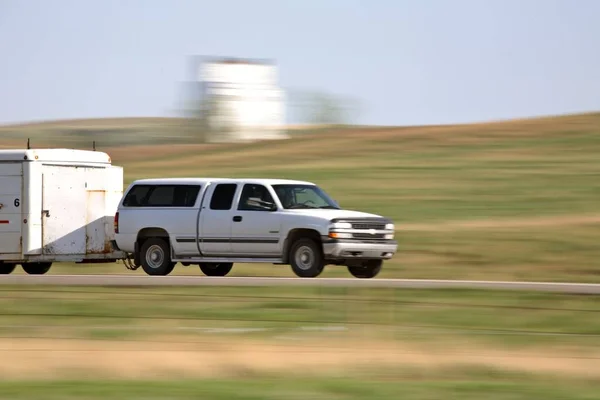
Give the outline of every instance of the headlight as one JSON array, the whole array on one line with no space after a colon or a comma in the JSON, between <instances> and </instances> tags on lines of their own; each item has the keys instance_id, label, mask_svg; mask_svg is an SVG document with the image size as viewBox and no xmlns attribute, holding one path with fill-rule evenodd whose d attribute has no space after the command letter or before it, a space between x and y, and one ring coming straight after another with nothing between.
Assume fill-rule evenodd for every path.
<instances>
[{"instance_id":1,"label":"headlight","mask_svg":"<svg viewBox=\"0 0 600 400\"><path fill-rule=\"evenodd\" d=\"M394 224L393 223L389 223L385 225L385 229L388 230L394 230L395 228Z\"/></svg>"},{"instance_id":2,"label":"headlight","mask_svg":"<svg viewBox=\"0 0 600 400\"><path fill-rule=\"evenodd\" d=\"M352 224L347 222L335 222L337 223L333 223L331 226L332 229L350 229L352 228Z\"/></svg>"},{"instance_id":3,"label":"headlight","mask_svg":"<svg viewBox=\"0 0 600 400\"><path fill-rule=\"evenodd\" d=\"M394 234L386 234L385 237L386 240L390 240L394 239Z\"/></svg>"}]
</instances>

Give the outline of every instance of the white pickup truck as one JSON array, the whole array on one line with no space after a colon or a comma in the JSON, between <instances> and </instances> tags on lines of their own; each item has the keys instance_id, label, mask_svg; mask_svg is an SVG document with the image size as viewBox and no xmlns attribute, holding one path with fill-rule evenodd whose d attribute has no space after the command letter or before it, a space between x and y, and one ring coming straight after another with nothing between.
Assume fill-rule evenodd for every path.
<instances>
[{"instance_id":1,"label":"white pickup truck","mask_svg":"<svg viewBox=\"0 0 600 400\"><path fill-rule=\"evenodd\" d=\"M234 263L269 263L290 266L298 277L317 277L327 264L347 266L350 273L357 278L373 278L380 272L383 261L392 257L397 249L392 221L377 215L341 209L321 188L310 182L264 179L169 178L165 179L144 179L133 182L125 192L115 217L115 250L127 252L134 269L141 266L148 275L168 275L178 262L184 265L198 265L206 276L225 276L230 272Z\"/></svg>"}]
</instances>

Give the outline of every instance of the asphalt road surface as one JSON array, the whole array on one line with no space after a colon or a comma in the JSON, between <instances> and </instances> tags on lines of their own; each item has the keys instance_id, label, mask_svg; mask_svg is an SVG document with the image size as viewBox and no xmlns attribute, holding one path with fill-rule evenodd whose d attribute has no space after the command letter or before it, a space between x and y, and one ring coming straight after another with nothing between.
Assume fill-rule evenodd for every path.
<instances>
[{"instance_id":1,"label":"asphalt road surface","mask_svg":"<svg viewBox=\"0 0 600 400\"><path fill-rule=\"evenodd\" d=\"M181 287L186 286L258 287L275 286L349 287L376 288L420 289L468 289L501 290L537 291L560 293L583 294L600 294L600 284L545 282L470 281L452 280L419 280L397 279L319 278L279 278L257 277L216 277L194 276L161 276L95 275L0 275L0 285L23 285L102 286L120 287L131 286L151 286L162 287L177 286Z\"/></svg>"}]
</instances>

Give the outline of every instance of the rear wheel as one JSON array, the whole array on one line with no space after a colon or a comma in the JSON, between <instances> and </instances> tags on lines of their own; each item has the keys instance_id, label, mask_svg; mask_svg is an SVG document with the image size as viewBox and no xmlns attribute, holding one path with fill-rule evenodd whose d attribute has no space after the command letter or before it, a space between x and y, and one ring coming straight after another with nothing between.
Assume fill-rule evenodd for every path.
<instances>
[{"instance_id":1,"label":"rear wheel","mask_svg":"<svg viewBox=\"0 0 600 400\"><path fill-rule=\"evenodd\" d=\"M35 275L42 275L47 273L50 269L53 263L49 262L37 262L35 263L23 263L22 266L23 270L28 274Z\"/></svg>"},{"instance_id":2,"label":"rear wheel","mask_svg":"<svg viewBox=\"0 0 600 400\"><path fill-rule=\"evenodd\" d=\"M355 265L347 267L349 271L354 277L359 278L366 279L373 278L378 275L382 268L383 260L373 260L367 262L362 265Z\"/></svg>"},{"instance_id":3,"label":"rear wheel","mask_svg":"<svg viewBox=\"0 0 600 400\"><path fill-rule=\"evenodd\" d=\"M0 262L0 274L4 275L5 274L9 274L13 272L16 267L16 265L17 264Z\"/></svg>"},{"instance_id":4,"label":"rear wheel","mask_svg":"<svg viewBox=\"0 0 600 400\"><path fill-rule=\"evenodd\" d=\"M233 266L233 263L200 263L199 266L202 272L207 276L226 276L231 270Z\"/></svg>"},{"instance_id":5,"label":"rear wheel","mask_svg":"<svg viewBox=\"0 0 600 400\"><path fill-rule=\"evenodd\" d=\"M161 276L168 275L174 269L175 263L171 261L169 247L168 243L164 240L160 238L151 238L142 243L140 256L142 268L149 275L154 275Z\"/></svg>"},{"instance_id":6,"label":"rear wheel","mask_svg":"<svg viewBox=\"0 0 600 400\"><path fill-rule=\"evenodd\" d=\"M307 278L313 278L319 276L322 272L325 266L322 251L319 244L313 240L308 238L301 238L293 244L290 250L290 263L293 271L298 277Z\"/></svg>"}]
</instances>

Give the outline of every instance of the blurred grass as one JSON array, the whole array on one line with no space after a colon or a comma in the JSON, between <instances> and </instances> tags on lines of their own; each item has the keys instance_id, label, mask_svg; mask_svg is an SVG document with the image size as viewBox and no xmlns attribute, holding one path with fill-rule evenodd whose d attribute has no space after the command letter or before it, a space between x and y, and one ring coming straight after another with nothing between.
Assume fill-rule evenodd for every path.
<instances>
[{"instance_id":1,"label":"blurred grass","mask_svg":"<svg viewBox=\"0 0 600 400\"><path fill-rule=\"evenodd\" d=\"M384 215L394 219L398 225L399 254L384 267L381 277L527 280L600 282L600 248L597 244L600 229L600 113L483 124L432 127L323 129L317 133L303 133L283 141L268 141L246 144L198 144L188 137L185 144L178 139L182 120L150 119L62 122L3 129L14 139L15 135L24 138L30 133L73 126L78 128L118 129L120 123L128 142L115 142L108 136L99 149L108 151L115 164L125 166L126 184L137 178L182 176L271 177L309 180L318 183L345 207ZM289 268L244 265L233 268L236 275L293 276ZM55 271L124 271L120 266L66 266ZM80 143L63 138L39 134L40 146ZM344 268L330 268L323 276L349 276ZM161 132L161 142L156 142L149 132ZM174 274L191 273L179 266Z\"/></svg>"},{"instance_id":2,"label":"blurred grass","mask_svg":"<svg viewBox=\"0 0 600 400\"><path fill-rule=\"evenodd\" d=\"M271 338L292 332L304 338L326 338L434 342L442 335L447 342L522 347L567 345L582 349L597 349L600 345L600 307L595 296L465 290L410 290L354 288L226 288L92 288L54 287L44 288L1 287L0 292L0 338L112 339L147 340L169 336L169 343L182 343L214 337L241 337ZM312 331L306 327L336 327L329 331ZM220 328L248 330L223 333ZM219 328L211 333L208 328Z\"/></svg>"},{"instance_id":3,"label":"blurred grass","mask_svg":"<svg viewBox=\"0 0 600 400\"><path fill-rule=\"evenodd\" d=\"M565 377L521 376L498 372L491 373L454 371L436 372L415 371L404 377L390 375L390 379L379 379L340 377L274 377L270 376L227 380L184 380L162 381L151 380L133 381L122 380L112 381L93 380L85 381L17 382L0 382L0 399L88 399L113 398L134 400L139 399L207 399L271 400L290 399L337 399L341 400L366 399L396 400L401 398L406 400L445 399L477 400L482 399L496 400L545 399L550 400L577 399L588 400L600 398L597 382L571 379Z\"/></svg>"},{"instance_id":4,"label":"blurred grass","mask_svg":"<svg viewBox=\"0 0 600 400\"><path fill-rule=\"evenodd\" d=\"M181 120L151 119L72 121L0 128L0 147L23 147L30 136L35 146L91 148L92 140L126 170L126 184L137 178L179 176L274 177L316 181L346 208L383 214L397 221L400 252L384 269L380 277L417 278L530 280L600 282L598 238L600 234L600 113L562 117L464 126L342 129L300 134L289 140L232 145L205 145L184 134ZM597 297L516 292L277 288L264 289L248 288L47 288L0 287L0 339L10 346L23 346L20 338L89 339L102 343L113 341L148 343L149 352L162 345L202 341L217 337L234 344L247 339L274 340L279 336L292 333L297 339L286 346L300 348L305 344L297 337L326 343L346 338L385 343L416 343L431 347L431 353L501 348L510 356L528 350L542 353L537 362L552 363L552 356L581 357L597 355L600 331ZM352 375L349 367L343 376L324 375L313 365L314 375L257 375L248 370L232 371L232 379L104 381L93 375L87 381L40 381L24 369L20 382L0 382L0 399L82 399L105 398L150 399L279 399L283 398L340 399L425 399L436 398L487 399L600 399L597 381L561 376L471 368L412 368L400 371L381 366L370 374ZM123 265L86 265L56 264L50 273L144 273L126 271ZM287 266L236 265L231 275L294 276ZM273 328L264 332L212 333L190 328ZM313 332L297 328L324 326L347 326L349 331ZM174 274L201 274L197 267L176 267ZM346 269L331 267L322 276L348 276ZM91 366L102 353L87 358ZM70 356L56 351L56 358Z\"/></svg>"}]
</instances>

